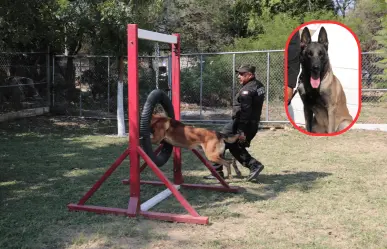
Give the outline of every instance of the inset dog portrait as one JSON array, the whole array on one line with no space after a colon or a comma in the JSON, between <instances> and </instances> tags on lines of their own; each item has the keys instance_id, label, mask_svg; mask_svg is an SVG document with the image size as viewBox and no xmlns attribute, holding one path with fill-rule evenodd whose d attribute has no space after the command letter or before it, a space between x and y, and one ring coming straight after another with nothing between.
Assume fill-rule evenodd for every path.
<instances>
[{"instance_id":1,"label":"inset dog portrait","mask_svg":"<svg viewBox=\"0 0 387 249\"><path fill-rule=\"evenodd\" d=\"M359 115L361 96L361 79L359 73L362 70L359 62L359 53L360 49L357 41L353 35L344 27L337 24L327 23L308 25L302 28L294 35L300 35L298 51L299 55L300 71L298 75L297 82L292 95L285 100L288 105L287 114L289 119L295 127L307 134L333 135L341 133L349 129Z\"/></svg>"}]
</instances>

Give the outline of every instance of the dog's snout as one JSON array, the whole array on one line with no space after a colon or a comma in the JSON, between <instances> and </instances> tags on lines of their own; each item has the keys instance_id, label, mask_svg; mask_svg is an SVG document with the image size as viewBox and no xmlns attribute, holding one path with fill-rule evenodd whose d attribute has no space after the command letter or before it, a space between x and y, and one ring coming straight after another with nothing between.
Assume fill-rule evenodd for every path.
<instances>
[{"instance_id":1,"label":"dog's snout","mask_svg":"<svg viewBox=\"0 0 387 249\"><path fill-rule=\"evenodd\" d=\"M312 70L317 71L319 70L320 66L317 64L313 64L312 66Z\"/></svg>"}]
</instances>

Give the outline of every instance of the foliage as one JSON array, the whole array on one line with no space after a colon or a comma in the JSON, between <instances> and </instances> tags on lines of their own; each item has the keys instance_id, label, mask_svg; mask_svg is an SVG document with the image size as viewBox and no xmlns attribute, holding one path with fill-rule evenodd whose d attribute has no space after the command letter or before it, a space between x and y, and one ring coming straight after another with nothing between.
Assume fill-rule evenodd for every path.
<instances>
[{"instance_id":1,"label":"foliage","mask_svg":"<svg viewBox=\"0 0 387 249\"><path fill-rule=\"evenodd\" d=\"M262 12L262 6L260 1L246 0L236 0L231 7L228 12L228 23L229 29L232 35L237 38L246 37L258 34L260 32L259 27L255 27L253 20L261 16Z\"/></svg>"},{"instance_id":2,"label":"foliage","mask_svg":"<svg viewBox=\"0 0 387 249\"><path fill-rule=\"evenodd\" d=\"M239 82L233 69L233 55L229 54L203 56L201 61L200 57L184 57L184 60L189 60L190 62L184 65L181 75L181 90L182 98L188 103L200 105L200 95L196 94L200 92L201 81L203 82L202 89L202 94L203 106L214 107L222 107L231 105L232 97L240 87ZM267 74L269 71L270 83L273 86L279 86L283 85L283 55L282 51L278 53L272 52L269 59L267 53L257 53L235 54L235 68L239 67L239 65L247 63L254 65L256 68L256 78L266 86L267 78ZM267 90L270 100L282 100L282 91L278 91L278 88L272 87ZM268 62L270 69L268 72ZM202 65L199 64L202 60ZM202 75L201 72L201 65L202 67Z\"/></svg>"},{"instance_id":3,"label":"foliage","mask_svg":"<svg viewBox=\"0 0 387 249\"><path fill-rule=\"evenodd\" d=\"M387 3L383 0L357 0L355 9L351 10L343 21L347 25L356 33L360 41L362 51L373 51L380 52L380 54L374 56L373 61L375 62L368 65L363 65L363 71L376 72L375 74L371 76L375 87L385 88L387 87L386 78L386 64L387 52L386 33L387 27L386 23L387 7Z\"/></svg>"},{"instance_id":4,"label":"foliage","mask_svg":"<svg viewBox=\"0 0 387 249\"><path fill-rule=\"evenodd\" d=\"M193 52L234 51L277 49L283 49L290 33L300 24L313 20L337 20L349 26L359 37L363 51L386 51L385 26L382 22L382 18L387 15L386 1L382 0L316 0L312 1L298 0L269 0L265 1L247 0L146 0L139 1L119 0L41 0L37 1L3 0L0 9L0 30L2 34L0 41L0 50L5 51L46 51L49 46L52 53L73 55L82 54L107 54L117 57L111 60L111 67L118 67L118 58L126 53L126 24L137 23L140 28L165 33L180 33L183 53ZM217 56L212 58L203 58L204 61L213 61L204 65L202 79L206 82L211 81L204 93L209 103L218 103L218 99L215 95L222 91L228 95L231 91L224 86L224 82L232 82L234 75L230 75L232 60L226 56ZM69 56L67 61L55 67L62 69L55 73L61 74L64 91L71 95L70 99L76 99L78 94L74 86L76 76L73 59ZM198 87L200 68L196 65L185 69L188 74L181 76L188 93L190 87ZM106 89L104 83L99 82L107 72L105 63L92 62L90 66L98 69L99 76L94 76L97 83L93 89ZM246 61L252 61L263 73L266 69L266 55L250 56L240 56ZM140 54L153 55L155 42L140 41ZM380 57L374 66L380 71L380 77L385 77L385 57ZM280 68L270 71L270 77L279 77L283 73ZM119 71L111 69L111 77L118 78ZM162 50L170 51L169 46L160 44ZM154 76L154 71L148 73ZM154 79L147 79L151 83ZM280 59L277 63L283 63Z\"/></svg>"},{"instance_id":5,"label":"foliage","mask_svg":"<svg viewBox=\"0 0 387 249\"><path fill-rule=\"evenodd\" d=\"M136 1L136 3L128 4L127 1L117 0L107 0L99 3L96 7L96 15L97 13L96 21L99 21L99 25L96 28L91 37L92 38L91 43L94 53L102 53L113 54L117 56L125 54L126 49L127 35L126 30L127 24L134 23L138 24L139 28L152 30L153 25L152 18L161 10L156 8L159 1L150 0L144 1Z\"/></svg>"},{"instance_id":6,"label":"foliage","mask_svg":"<svg viewBox=\"0 0 387 249\"><path fill-rule=\"evenodd\" d=\"M9 0L2 0L0 8L0 30L1 34L0 41L0 49L7 51L11 51L13 50L26 52L31 51L46 51L47 44L56 43L56 35L55 37L56 26L55 19L51 13L57 8L55 0L37 1Z\"/></svg>"},{"instance_id":7,"label":"foliage","mask_svg":"<svg viewBox=\"0 0 387 249\"><path fill-rule=\"evenodd\" d=\"M305 14L310 12L329 11L335 11L334 3L330 0L317 0L313 1L297 0L290 0L284 1L274 0L266 1L266 8L274 15L281 13L285 13L289 14L294 17L298 17L302 18Z\"/></svg>"},{"instance_id":8,"label":"foliage","mask_svg":"<svg viewBox=\"0 0 387 249\"><path fill-rule=\"evenodd\" d=\"M387 15L387 3L383 0L357 0L356 8L350 11L347 15L343 22L345 24L355 32L359 39L361 44L362 51L371 51L376 50L378 46L376 41L374 37L381 28L381 18Z\"/></svg>"},{"instance_id":9,"label":"foliage","mask_svg":"<svg viewBox=\"0 0 387 249\"><path fill-rule=\"evenodd\" d=\"M160 18L162 24L158 24L160 31L167 33L178 33L182 36L181 44L182 52L208 52L220 50L222 46L231 42L232 38L228 30L229 18L228 12L231 5L232 0L215 0L211 1L205 0L166 0L163 9L163 13Z\"/></svg>"},{"instance_id":10,"label":"foliage","mask_svg":"<svg viewBox=\"0 0 387 249\"><path fill-rule=\"evenodd\" d=\"M380 53L381 59L375 63L376 68L377 67L381 70L380 74L376 75L377 79L378 78L382 81L378 86L378 87L383 88L387 88L387 18L385 15L382 19L382 29L378 31L376 36L375 37L376 42L378 43L379 47L380 48L375 51Z\"/></svg>"},{"instance_id":11,"label":"foliage","mask_svg":"<svg viewBox=\"0 0 387 249\"><path fill-rule=\"evenodd\" d=\"M332 11L320 10L322 11L310 12L305 12L301 19L299 16L293 16L287 13L281 13L273 15L266 11L259 17L257 16L248 23L250 23L249 30L255 29L260 30L259 34L245 38L235 39L235 43L231 46L228 47L228 50L255 50L278 49L284 49L287 40L292 31L303 22L307 22L313 20L335 20L339 21L341 18L337 16Z\"/></svg>"},{"instance_id":12,"label":"foliage","mask_svg":"<svg viewBox=\"0 0 387 249\"><path fill-rule=\"evenodd\" d=\"M336 5L336 9L339 13L340 11L341 16L345 17L349 9L355 4L356 0L335 0Z\"/></svg>"},{"instance_id":13,"label":"foliage","mask_svg":"<svg viewBox=\"0 0 387 249\"><path fill-rule=\"evenodd\" d=\"M181 74L181 94L185 101L192 104L200 104L200 95L193 94L200 92L201 81L203 82L202 89L203 106L213 106L211 107L227 106L231 104L232 89L232 85L234 74L232 70L232 55L216 55L214 56L194 56L184 57L185 62ZM225 96L229 96L229 98L225 98Z\"/></svg>"},{"instance_id":14,"label":"foliage","mask_svg":"<svg viewBox=\"0 0 387 249\"><path fill-rule=\"evenodd\" d=\"M149 0L138 1L118 0L42 0L38 1L4 0L0 9L0 29L2 33L0 44L3 50L36 51L45 51L49 45L52 52L72 55L77 53L110 54L118 55L125 51L126 41L126 23L138 23L140 28L167 33L180 33L182 38L182 52L201 52L218 51L224 48L247 49L274 49L283 48L286 41L286 34L303 22L314 20L339 20L350 26L360 38L364 50L373 50L377 44L373 37L381 27L380 18L385 15L385 0L336 0L318 0L314 1L294 0L281 1L277 0L260 1L250 0ZM151 54L153 50L153 44L142 41L140 49L146 53ZM345 17L336 13L346 13Z\"/></svg>"},{"instance_id":15,"label":"foliage","mask_svg":"<svg viewBox=\"0 0 387 249\"><path fill-rule=\"evenodd\" d=\"M253 37L242 38L236 39L234 44L227 50L254 50L277 49L283 49L286 43L287 39L289 35L298 25L298 21L294 18L285 13L281 13L272 17L271 18L269 14L265 14L262 18L250 22L254 22L256 27L261 27L262 33L257 35Z\"/></svg>"}]
</instances>

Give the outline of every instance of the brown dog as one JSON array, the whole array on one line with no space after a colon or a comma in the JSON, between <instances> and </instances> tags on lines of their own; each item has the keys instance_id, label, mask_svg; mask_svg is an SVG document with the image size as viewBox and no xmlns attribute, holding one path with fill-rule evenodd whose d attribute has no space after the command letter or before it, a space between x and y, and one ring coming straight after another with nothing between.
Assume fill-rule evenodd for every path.
<instances>
[{"instance_id":1,"label":"brown dog","mask_svg":"<svg viewBox=\"0 0 387 249\"><path fill-rule=\"evenodd\" d=\"M235 171L237 178L242 178L242 174L237 165L236 160L234 157L232 160L232 165ZM227 172L230 174L231 174L231 172Z\"/></svg>"},{"instance_id":2,"label":"brown dog","mask_svg":"<svg viewBox=\"0 0 387 249\"><path fill-rule=\"evenodd\" d=\"M203 128L197 128L192 126L188 126L179 121L160 115L152 114L151 127L152 131L151 136L151 142L154 144L159 144L162 140L174 146L189 149L194 149L200 147L203 149L205 155L209 161L226 166L227 170L227 174L226 178L232 178L231 169L231 165L232 161L222 158L225 148L225 142L230 143L235 143L239 139L243 139L245 138L238 134L229 136L216 131ZM238 169L237 173L238 177L240 173Z\"/></svg>"},{"instance_id":3,"label":"brown dog","mask_svg":"<svg viewBox=\"0 0 387 249\"><path fill-rule=\"evenodd\" d=\"M333 73L328 54L328 38L327 33L324 27L321 27L318 38L318 42L312 42L309 30L305 27L301 36L301 51L300 58L302 69L298 90L304 105L304 113L307 131L315 133L333 133L344 129L352 123L353 119L347 107L346 98L343 88L339 80Z\"/></svg>"}]
</instances>

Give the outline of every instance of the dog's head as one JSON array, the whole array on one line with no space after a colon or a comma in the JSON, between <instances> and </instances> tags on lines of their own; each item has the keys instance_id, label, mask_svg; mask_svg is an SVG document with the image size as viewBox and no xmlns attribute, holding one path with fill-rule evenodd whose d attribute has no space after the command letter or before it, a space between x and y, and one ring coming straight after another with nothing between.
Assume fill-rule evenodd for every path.
<instances>
[{"instance_id":1,"label":"dog's head","mask_svg":"<svg viewBox=\"0 0 387 249\"><path fill-rule=\"evenodd\" d=\"M155 135L154 134L155 132L159 132L165 133L165 129L166 131L170 126L170 124L171 118L164 116L165 115L152 114L152 120L151 118L150 128L151 134Z\"/></svg>"},{"instance_id":2,"label":"dog's head","mask_svg":"<svg viewBox=\"0 0 387 249\"><path fill-rule=\"evenodd\" d=\"M318 42L312 42L310 33L308 28L306 26L303 30L301 37L301 54L300 59L303 69L303 73L310 78L305 80L305 83L310 83L312 88L319 88L321 80L326 72L326 69L329 63L328 50L328 40L327 33L324 27L321 28L319 34L318 38Z\"/></svg>"}]
</instances>

